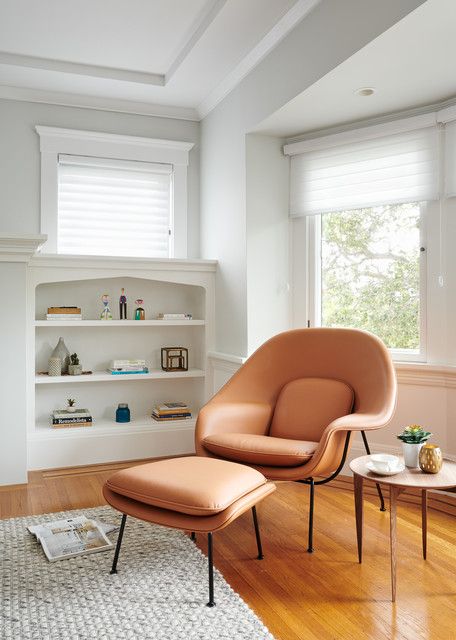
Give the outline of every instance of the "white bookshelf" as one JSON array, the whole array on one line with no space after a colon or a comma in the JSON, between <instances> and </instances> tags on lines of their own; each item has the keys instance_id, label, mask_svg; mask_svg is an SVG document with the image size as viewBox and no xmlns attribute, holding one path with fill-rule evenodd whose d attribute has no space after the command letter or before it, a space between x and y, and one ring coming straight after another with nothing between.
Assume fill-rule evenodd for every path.
<instances>
[{"instance_id":1,"label":"white bookshelf","mask_svg":"<svg viewBox=\"0 0 456 640\"><path fill-rule=\"evenodd\" d=\"M214 326L214 279L216 263L212 261L107 259L67 256L40 256L32 259L30 274L30 319L28 336L29 352L28 454L30 470L191 453L193 449L194 429L198 410L207 400L210 386L206 376L207 354L213 347ZM47 371L47 361L61 336L71 353L77 352L84 370L93 371L90 375L48 377L37 372ZM93 427L52 428L50 418L52 410L64 407L68 397L75 398L77 406L90 409L93 417ZM185 401L192 408L192 419L160 423L150 418L153 404L175 400ZM161 368L161 347L188 347L188 371L165 372ZM106 370L112 359L145 357L149 374L113 375ZM49 321L45 319L48 306L81 306L84 319L79 321ZM122 401L128 403L132 417L130 424L115 423L115 410ZM101 296L105 292L111 296L110 306L114 319L106 321L98 319L102 309ZM119 320L118 299L122 287L126 288L128 320ZM158 320L158 313L192 313L193 320ZM146 320L132 320L136 298L143 298Z\"/></svg>"}]
</instances>

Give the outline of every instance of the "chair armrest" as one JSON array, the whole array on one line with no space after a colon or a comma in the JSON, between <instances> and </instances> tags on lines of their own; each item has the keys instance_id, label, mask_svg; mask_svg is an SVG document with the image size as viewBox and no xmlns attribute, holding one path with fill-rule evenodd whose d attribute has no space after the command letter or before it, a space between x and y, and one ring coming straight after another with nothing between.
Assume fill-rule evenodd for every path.
<instances>
[{"instance_id":1,"label":"chair armrest","mask_svg":"<svg viewBox=\"0 0 456 640\"><path fill-rule=\"evenodd\" d=\"M338 418L329 424L325 430L325 433L338 430L351 431L363 431L379 429L387 425L391 419L393 414L393 410L380 413L353 413Z\"/></svg>"},{"instance_id":2,"label":"chair armrest","mask_svg":"<svg viewBox=\"0 0 456 640\"><path fill-rule=\"evenodd\" d=\"M266 435L268 431L273 412L273 407L266 403L244 402L223 402L211 401L202 408L199 413L195 431L195 439L196 451L198 455L204 455L204 448L202 442L205 437L219 433L233 433Z\"/></svg>"}]
</instances>

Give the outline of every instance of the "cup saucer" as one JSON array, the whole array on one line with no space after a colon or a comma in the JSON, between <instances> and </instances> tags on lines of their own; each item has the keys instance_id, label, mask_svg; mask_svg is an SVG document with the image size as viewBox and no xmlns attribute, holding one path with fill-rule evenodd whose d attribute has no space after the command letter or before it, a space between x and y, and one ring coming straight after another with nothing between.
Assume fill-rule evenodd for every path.
<instances>
[{"instance_id":1,"label":"cup saucer","mask_svg":"<svg viewBox=\"0 0 456 640\"><path fill-rule=\"evenodd\" d=\"M369 461L366 464L367 469L373 473L377 475L386 476L390 476L395 475L405 470L405 464L402 462L398 462L398 464L389 471L380 471L375 467L373 462Z\"/></svg>"}]
</instances>

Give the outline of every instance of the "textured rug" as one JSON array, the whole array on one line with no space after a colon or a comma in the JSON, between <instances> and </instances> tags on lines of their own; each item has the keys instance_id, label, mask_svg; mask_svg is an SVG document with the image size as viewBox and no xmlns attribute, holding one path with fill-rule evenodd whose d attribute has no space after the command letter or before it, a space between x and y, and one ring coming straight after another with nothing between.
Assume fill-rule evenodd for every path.
<instances>
[{"instance_id":1,"label":"textured rug","mask_svg":"<svg viewBox=\"0 0 456 640\"><path fill-rule=\"evenodd\" d=\"M187 536L180 532L148 524L128 518L116 576L109 573L114 552L110 551L49 563L45 557L40 545L26 529L28 525L83 513L87 516L120 525L120 515L108 507L0 521L1 638L19 640L146 640L215 639L244 640L273 640L272 635L216 570L215 575L215 598L217 607L207 608L207 559ZM118 537L115 531L110 537Z\"/></svg>"}]
</instances>

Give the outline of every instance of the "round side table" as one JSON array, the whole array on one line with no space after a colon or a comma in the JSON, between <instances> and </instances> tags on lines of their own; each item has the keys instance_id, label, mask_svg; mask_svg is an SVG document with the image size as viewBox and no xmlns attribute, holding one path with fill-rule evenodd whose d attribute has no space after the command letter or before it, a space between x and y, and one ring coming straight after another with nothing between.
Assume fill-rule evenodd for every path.
<instances>
[{"instance_id":1,"label":"round side table","mask_svg":"<svg viewBox=\"0 0 456 640\"><path fill-rule=\"evenodd\" d=\"M349 464L354 476L354 486L358 555L359 562L362 563L363 527L363 483L364 479L370 480L380 484L389 486L390 492L390 537L392 602L396 601L396 570L397 528L396 520L397 508L397 497L408 488L416 488L421 489L423 558L426 559L427 549L427 490L456 490L456 463L444 459L442 470L436 474L423 473L420 469L410 469L406 467L404 471L392 476L384 476L370 472L366 467L366 463L371 457L367 455L355 459Z\"/></svg>"}]
</instances>

